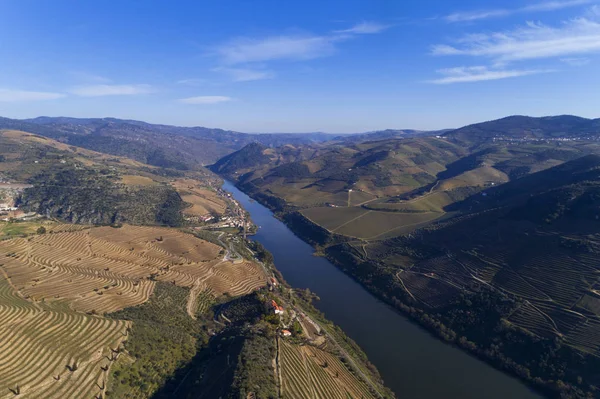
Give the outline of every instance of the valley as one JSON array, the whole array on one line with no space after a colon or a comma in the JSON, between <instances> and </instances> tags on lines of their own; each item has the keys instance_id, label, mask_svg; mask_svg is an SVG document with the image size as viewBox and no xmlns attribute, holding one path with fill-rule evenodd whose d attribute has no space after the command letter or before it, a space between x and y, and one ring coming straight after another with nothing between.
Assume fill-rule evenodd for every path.
<instances>
[{"instance_id":1,"label":"valley","mask_svg":"<svg viewBox=\"0 0 600 399\"><path fill-rule=\"evenodd\" d=\"M564 125L552 118L520 118L512 133L505 125L516 120L509 118L446 132L440 137L368 142L348 146L335 142L316 147L265 149L255 145L223 158L210 168L234 180L237 187L273 210L298 235L374 293L440 337L533 384L548 395L593 395L600 380L594 365L598 364L597 314L594 309L598 268L596 259L598 157L599 151L595 121L564 118ZM568 134L570 123L588 126ZM431 161L419 158L427 147ZM527 124L537 127L528 139ZM557 122L565 134L553 131Z\"/></svg>"},{"instance_id":2,"label":"valley","mask_svg":"<svg viewBox=\"0 0 600 399\"><path fill-rule=\"evenodd\" d=\"M385 328L415 329L404 319L348 281L362 311L354 316L370 325L367 314L388 316L381 329L363 330L342 311L348 301L332 287L348 277L321 269L308 273L310 263L320 264L300 242L288 247L281 223L249 201L238 188L275 212L297 235L376 296L454 347L450 348L417 329L405 336L414 346L435 348L447 358L436 365L408 360L424 374L437 375L441 391L475 399L483 387L471 391L453 383L459 377L441 370L447 362L457 362L497 390L498 396L536 397L524 386L456 350L461 349L523 380L548 397L593 395L600 380L600 315L598 311L597 216L600 146L594 138L594 126L569 130L567 117L562 135L547 127L557 122L518 120L536 127L530 138L505 129L505 120L431 134L371 134L359 139L340 136L324 140L268 146L255 141L215 162L210 168L151 165L119 155L101 153L28 132L9 130L0 131L3 208L0 248L4 298L3 307L13 349L22 342L34 352L22 358L7 350L4 394L36 398L52 386L51 397L106 396L129 398L193 397L199 389L210 397L394 397L389 385L398 396L439 395L440 391L424 389L420 378L400 379L393 365L409 363L396 357L405 350L403 344L376 345L374 339L392 339ZM96 331L84 349L69 344L74 331ZM328 316L356 338L359 346L324 317ZM40 365L20 378L24 360ZM386 384L360 347L365 348L390 385ZM30 327L38 322L49 326L38 332ZM296 288L314 288L321 301L311 293ZM235 182L226 184L214 173Z\"/></svg>"},{"instance_id":3,"label":"valley","mask_svg":"<svg viewBox=\"0 0 600 399\"><path fill-rule=\"evenodd\" d=\"M220 180L206 170L178 172L71 146L21 131L0 131L3 176L6 181L2 190L9 204L0 225L0 316L4 336L0 397L51 398L113 397L126 398L194 397L200 383L208 397L237 396L274 397L316 397L393 398L374 367L369 367L363 352L311 306L312 297L287 285L262 247L245 240L245 234L256 230L236 200L220 188ZM312 366L298 370L298 356ZM309 388L296 383L307 378L313 383ZM221 343L233 339L224 353ZM218 377L206 371L216 368Z\"/></svg>"}]
</instances>

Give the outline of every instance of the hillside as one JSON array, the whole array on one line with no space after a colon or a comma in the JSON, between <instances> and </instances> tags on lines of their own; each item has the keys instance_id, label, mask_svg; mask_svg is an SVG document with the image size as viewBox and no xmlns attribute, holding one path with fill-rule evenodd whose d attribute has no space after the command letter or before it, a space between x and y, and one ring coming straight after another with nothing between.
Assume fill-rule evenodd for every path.
<instances>
[{"instance_id":1,"label":"hillside","mask_svg":"<svg viewBox=\"0 0 600 399\"><path fill-rule=\"evenodd\" d=\"M600 271L599 255L600 247L598 216L600 212L600 156L591 155L488 189L452 206L457 216L405 235L387 240L369 242L359 241L332 245L325 250L332 257L339 260L345 269L384 298L424 324L438 335L543 388L551 395L561 392L568 398L593 392L600 381L600 307L596 306Z\"/></svg>"},{"instance_id":2,"label":"hillside","mask_svg":"<svg viewBox=\"0 0 600 399\"><path fill-rule=\"evenodd\" d=\"M576 138L575 122L588 126L592 121L566 118L564 124L527 139L493 140L472 149L454 137L393 139L346 144L324 143L303 153L296 147L296 157L281 163L280 150L255 146L231 155L214 170L237 182L237 186L276 211L300 237L309 242L372 291L441 337L532 383L554 398L593 395L600 381L600 316L597 303L600 265L596 260L600 247L598 217L600 213L600 160L598 143L591 135ZM568 124L572 136L560 136ZM536 124L543 127L547 119Z\"/></svg>"},{"instance_id":3,"label":"hillside","mask_svg":"<svg viewBox=\"0 0 600 399\"><path fill-rule=\"evenodd\" d=\"M249 143L259 142L267 146L278 146L288 144L308 144L333 138L333 136L321 133L291 134L248 134L218 129L199 127L183 127L151 124L138 121L109 118L94 118L86 119L59 117L40 117L35 119L21 120L0 118L0 129L9 129L25 131L54 139L64 143L105 153L127 157L151 165L182 170L197 169L202 165L209 164Z\"/></svg>"},{"instance_id":4,"label":"hillside","mask_svg":"<svg viewBox=\"0 0 600 399\"><path fill-rule=\"evenodd\" d=\"M473 152L452 139L436 137L418 137L353 143L330 142L307 146L289 146L270 148L255 143L225 157L210 167L215 172L237 182L238 186L262 200L277 211L299 211L302 217L336 235L367 240L379 240L408 233L435 221L440 221L452 216L459 208L451 206L478 192L566 162L587 154L600 153L599 142L593 140L498 142L493 143Z\"/></svg>"},{"instance_id":5,"label":"hillside","mask_svg":"<svg viewBox=\"0 0 600 399\"><path fill-rule=\"evenodd\" d=\"M20 194L14 198L22 210L77 223L110 224L126 222L138 224L181 225L184 221L182 213L188 205L181 198L184 192L170 184L172 180L184 176L183 172L149 166L127 158L108 155L72 146L44 137L24 132L4 130L0 132L0 179L13 185L27 184ZM205 171L187 172L207 186L216 180ZM214 201L191 196L187 198L192 202L213 203Z\"/></svg>"},{"instance_id":6,"label":"hillside","mask_svg":"<svg viewBox=\"0 0 600 399\"><path fill-rule=\"evenodd\" d=\"M600 119L589 119L568 115L542 117L512 116L492 121L474 124L444 133L443 137L462 143L471 147L475 147L497 141L530 140L579 139L587 139L598 140L600 133Z\"/></svg>"},{"instance_id":7,"label":"hillside","mask_svg":"<svg viewBox=\"0 0 600 399\"><path fill-rule=\"evenodd\" d=\"M331 336L323 330L333 326L304 299L287 286L265 288L273 273L272 264L260 264L254 258L231 260L222 255L227 249L176 229L125 225L121 227L89 227L78 225L48 225L48 230L23 237L0 241L0 254L4 260L0 267L0 331L3 335L1 359L0 398L19 396L30 398L134 397L139 398L195 398L200 391L204 397L303 397L319 391L319 397L352 398L393 398L375 371L340 348L337 339L364 357L360 350L338 329ZM279 314L273 314L273 301L278 303ZM302 386L295 383L299 380L308 382Z\"/></svg>"},{"instance_id":8,"label":"hillside","mask_svg":"<svg viewBox=\"0 0 600 399\"><path fill-rule=\"evenodd\" d=\"M297 296L290 286L271 283L278 273L267 260L271 258L259 247L247 248L248 243L227 223L208 224L198 220L207 215L217 221L243 215L243 210L220 189L220 180L205 170L185 171L152 166L127 158L72 146L43 136L16 130L0 130L0 191L16 198L19 209L7 222L0 222L0 315L3 337L0 372L0 398L73 398L89 397L146 398L196 397L200 389L204 398L237 397L305 397L317 392L320 397L353 398L394 398L357 346L310 305L310 297ZM278 302L281 314L273 314L272 300ZM24 210L42 214L21 219ZM184 230L158 226L181 226L191 226ZM303 387L296 384L299 380L308 382Z\"/></svg>"}]
</instances>

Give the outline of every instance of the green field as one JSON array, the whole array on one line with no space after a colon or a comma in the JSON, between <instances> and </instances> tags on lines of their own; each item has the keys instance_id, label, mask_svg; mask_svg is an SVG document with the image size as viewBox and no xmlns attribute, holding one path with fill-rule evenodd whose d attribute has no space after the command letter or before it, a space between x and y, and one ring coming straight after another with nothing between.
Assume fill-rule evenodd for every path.
<instances>
[{"instance_id":1,"label":"green field","mask_svg":"<svg viewBox=\"0 0 600 399\"><path fill-rule=\"evenodd\" d=\"M385 212L369 211L362 216L342 226L335 230L336 233L353 237L369 240L376 240L389 238L408 233L431 222L444 216L445 214L431 212L423 213L407 213Z\"/></svg>"},{"instance_id":2,"label":"green field","mask_svg":"<svg viewBox=\"0 0 600 399\"><path fill-rule=\"evenodd\" d=\"M320 207L303 210L302 214L314 222L334 233L368 240L388 238L408 233L446 215L445 213L424 211L420 212L389 212L375 211L359 207L348 207L342 208Z\"/></svg>"},{"instance_id":3,"label":"green field","mask_svg":"<svg viewBox=\"0 0 600 399\"><path fill-rule=\"evenodd\" d=\"M303 210L302 214L314 222L331 231L332 231L346 223L368 212L368 210L360 207L341 207L337 208L329 207L317 207Z\"/></svg>"}]
</instances>

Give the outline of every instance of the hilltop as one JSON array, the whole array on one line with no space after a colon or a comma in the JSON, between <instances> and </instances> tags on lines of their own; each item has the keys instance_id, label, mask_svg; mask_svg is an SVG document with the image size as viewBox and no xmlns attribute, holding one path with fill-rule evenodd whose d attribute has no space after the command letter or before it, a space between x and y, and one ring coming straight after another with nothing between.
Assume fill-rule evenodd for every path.
<instances>
[{"instance_id":1,"label":"hilltop","mask_svg":"<svg viewBox=\"0 0 600 399\"><path fill-rule=\"evenodd\" d=\"M460 142L471 147L475 147L498 140L539 140L597 138L600 134L600 119L590 119L569 115L538 117L521 116L517 115L486 122L474 124L443 133L444 137Z\"/></svg>"},{"instance_id":2,"label":"hilltop","mask_svg":"<svg viewBox=\"0 0 600 399\"><path fill-rule=\"evenodd\" d=\"M139 121L110 118L92 118L40 117L32 119L20 120L0 118L0 129L9 129L25 131L52 138L64 143L109 154L129 157L138 161L155 166L173 168L181 170L196 169L202 165L209 164L249 143L260 142L268 146L277 146L287 144L307 144L326 140L334 136L321 133L291 134L249 134L219 129L200 127L185 127L151 124Z\"/></svg>"}]
</instances>

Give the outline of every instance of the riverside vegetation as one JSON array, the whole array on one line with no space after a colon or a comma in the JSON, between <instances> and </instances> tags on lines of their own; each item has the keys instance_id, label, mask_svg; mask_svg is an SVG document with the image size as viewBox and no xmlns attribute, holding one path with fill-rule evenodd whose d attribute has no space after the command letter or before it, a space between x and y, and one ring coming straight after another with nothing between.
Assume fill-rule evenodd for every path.
<instances>
[{"instance_id":1,"label":"riverside vegetation","mask_svg":"<svg viewBox=\"0 0 600 399\"><path fill-rule=\"evenodd\" d=\"M285 283L272 264L272 257L258 245L244 240L229 228L229 235L214 231L198 217L207 213L218 219L239 209L217 187L221 182L206 170L179 170L151 166L126 158L94 152L21 131L0 131L2 157L0 177L27 184L17 201L19 213L1 225L4 240L0 241L0 316L3 338L0 372L0 398L136 398L197 397L199 391L207 398L347 397L393 398L360 350L331 325L332 335L305 333L296 317L315 310ZM286 307L285 316L273 315L272 300ZM308 371L289 359L303 358L312 365ZM288 324L294 335L282 341L281 332ZM274 272L281 284L266 288ZM309 378L314 385L298 386L296 380ZM329 323L320 315L314 317L322 325ZM296 357L286 358L280 348ZM229 250L238 253L230 261Z\"/></svg>"},{"instance_id":2,"label":"riverside vegetation","mask_svg":"<svg viewBox=\"0 0 600 399\"><path fill-rule=\"evenodd\" d=\"M600 313L595 305L598 295L598 196L600 157L598 121L566 116L543 118L512 117L445 132L434 137L332 142L321 145L269 148L255 144L223 158L210 168L235 182L238 187L276 212L298 235L377 295L446 340L527 381L550 397L596 397L599 384Z\"/></svg>"}]
</instances>

